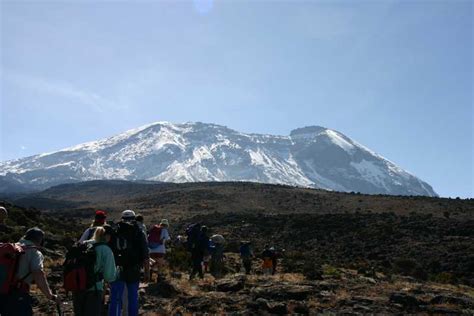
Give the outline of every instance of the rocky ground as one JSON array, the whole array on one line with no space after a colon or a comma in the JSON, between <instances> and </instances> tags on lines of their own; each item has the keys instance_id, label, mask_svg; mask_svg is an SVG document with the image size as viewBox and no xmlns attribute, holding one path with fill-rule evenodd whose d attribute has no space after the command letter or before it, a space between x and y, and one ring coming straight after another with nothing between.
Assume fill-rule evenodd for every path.
<instances>
[{"instance_id":1,"label":"rocky ground","mask_svg":"<svg viewBox=\"0 0 474 316\"><path fill-rule=\"evenodd\" d=\"M303 315L336 314L360 315L365 314L391 314L452 315L459 314L470 315L474 314L474 288L460 285L450 285L431 282L420 282L412 278L394 275L388 276L377 272L372 278L353 270L325 266L320 280L309 280L301 274L279 272L273 276L265 276L259 273L247 276L241 273L230 273L218 280L207 274L204 279L189 281L187 273L167 270L158 283L140 284L140 315L274 315L297 314ZM39 295L40 300L35 310L38 315L53 315L56 308L53 304L47 302ZM64 315L71 315L72 302L61 294L65 301L62 307ZM237 257L232 254L227 254L227 260L237 262Z\"/></svg>"}]
</instances>

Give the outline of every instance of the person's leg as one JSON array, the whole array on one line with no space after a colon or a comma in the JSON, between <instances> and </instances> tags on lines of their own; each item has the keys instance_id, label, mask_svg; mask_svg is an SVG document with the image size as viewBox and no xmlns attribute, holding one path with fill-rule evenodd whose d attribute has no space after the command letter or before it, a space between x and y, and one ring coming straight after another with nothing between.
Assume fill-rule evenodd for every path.
<instances>
[{"instance_id":1,"label":"person's leg","mask_svg":"<svg viewBox=\"0 0 474 316\"><path fill-rule=\"evenodd\" d=\"M199 273L199 269L201 268L201 272L202 272L202 268L201 263L202 265L202 260L198 257L194 255L192 257L192 270L190 275L190 279L195 278L193 277L197 274L195 273Z\"/></svg>"},{"instance_id":2,"label":"person's leg","mask_svg":"<svg viewBox=\"0 0 474 316\"><path fill-rule=\"evenodd\" d=\"M127 286L124 286L124 290L122 296L122 306L121 310L122 312L122 316L128 316L128 290Z\"/></svg>"},{"instance_id":3,"label":"person's leg","mask_svg":"<svg viewBox=\"0 0 474 316\"><path fill-rule=\"evenodd\" d=\"M111 291L110 296L109 311L108 315L111 316L121 316L122 300L122 295L125 283L122 281L115 281L110 284Z\"/></svg>"},{"instance_id":4,"label":"person's leg","mask_svg":"<svg viewBox=\"0 0 474 316\"><path fill-rule=\"evenodd\" d=\"M156 273L157 275L157 279L155 280L158 280L158 258L157 253L150 253L150 259L154 260L153 261L153 263L150 268L150 281L153 280L153 273Z\"/></svg>"},{"instance_id":5,"label":"person's leg","mask_svg":"<svg viewBox=\"0 0 474 316\"><path fill-rule=\"evenodd\" d=\"M250 274L251 272L251 270L252 262L250 258L246 259L245 270L246 268L246 274Z\"/></svg>"},{"instance_id":6,"label":"person's leg","mask_svg":"<svg viewBox=\"0 0 474 316\"><path fill-rule=\"evenodd\" d=\"M88 315L84 313L85 297L85 291L76 291L78 292L73 292L72 296L73 300L73 307L74 315L77 316L84 316Z\"/></svg>"},{"instance_id":7,"label":"person's leg","mask_svg":"<svg viewBox=\"0 0 474 316\"><path fill-rule=\"evenodd\" d=\"M6 301L7 299L7 306L5 306L5 312L1 316L33 316L32 305L32 299L29 294L25 293L16 292L11 294L7 296Z\"/></svg>"},{"instance_id":8,"label":"person's leg","mask_svg":"<svg viewBox=\"0 0 474 316\"><path fill-rule=\"evenodd\" d=\"M200 278L202 279L204 278L202 266L203 257L202 256L196 261L200 264L197 264L198 273Z\"/></svg>"},{"instance_id":9,"label":"person's leg","mask_svg":"<svg viewBox=\"0 0 474 316\"><path fill-rule=\"evenodd\" d=\"M164 254L162 253L157 253L156 256L156 264L157 276L156 281L158 282L162 279L164 279L164 266L165 268L164 261Z\"/></svg>"},{"instance_id":10,"label":"person's leg","mask_svg":"<svg viewBox=\"0 0 474 316\"><path fill-rule=\"evenodd\" d=\"M137 281L138 282L127 283L128 297L128 315L131 316L137 316L139 308L138 303L138 296L139 282Z\"/></svg>"},{"instance_id":11,"label":"person's leg","mask_svg":"<svg viewBox=\"0 0 474 316\"><path fill-rule=\"evenodd\" d=\"M83 316L100 316L102 311L102 296L103 292L102 291L98 291L92 290L94 291L86 291L85 296L84 294L85 299L83 308L84 312Z\"/></svg>"},{"instance_id":12,"label":"person's leg","mask_svg":"<svg viewBox=\"0 0 474 316\"><path fill-rule=\"evenodd\" d=\"M6 313L6 309L7 303L8 305L7 298L8 298L6 294L0 294L0 315L2 315Z\"/></svg>"}]
</instances>

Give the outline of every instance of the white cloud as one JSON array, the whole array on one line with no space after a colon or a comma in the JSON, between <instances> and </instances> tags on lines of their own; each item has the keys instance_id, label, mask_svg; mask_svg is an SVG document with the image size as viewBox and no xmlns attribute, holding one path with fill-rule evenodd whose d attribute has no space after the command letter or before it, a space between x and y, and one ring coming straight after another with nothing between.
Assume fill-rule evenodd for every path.
<instances>
[{"instance_id":1,"label":"white cloud","mask_svg":"<svg viewBox=\"0 0 474 316\"><path fill-rule=\"evenodd\" d=\"M68 82L48 79L15 72L6 72L5 78L18 86L39 92L70 99L78 102L89 107L97 112L104 112L105 110L116 109L122 107L117 103L112 101L94 92L84 90L76 87Z\"/></svg>"}]
</instances>

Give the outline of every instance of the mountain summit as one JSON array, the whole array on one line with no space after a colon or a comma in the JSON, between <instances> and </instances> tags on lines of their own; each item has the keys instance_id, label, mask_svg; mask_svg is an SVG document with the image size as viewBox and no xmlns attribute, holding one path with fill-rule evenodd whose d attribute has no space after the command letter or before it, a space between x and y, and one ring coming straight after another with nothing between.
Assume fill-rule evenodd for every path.
<instances>
[{"instance_id":1,"label":"mountain summit","mask_svg":"<svg viewBox=\"0 0 474 316\"><path fill-rule=\"evenodd\" d=\"M437 196L431 186L341 133L334 130L318 126L313 126L295 129L287 136L282 136L242 133L216 124L194 123L174 124L167 122L156 122L106 139L85 143L58 151L0 163L0 191L15 187L26 187L40 189L63 183L100 179L148 180L174 182L230 181L246 181L283 184L340 191L356 191L372 194L417 195Z\"/></svg>"}]
</instances>

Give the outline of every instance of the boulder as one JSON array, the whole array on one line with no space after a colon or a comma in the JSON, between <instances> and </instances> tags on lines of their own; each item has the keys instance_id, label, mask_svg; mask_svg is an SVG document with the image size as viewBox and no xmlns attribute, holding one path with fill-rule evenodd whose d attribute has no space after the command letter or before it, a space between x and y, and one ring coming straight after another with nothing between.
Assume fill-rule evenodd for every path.
<instances>
[{"instance_id":1,"label":"boulder","mask_svg":"<svg viewBox=\"0 0 474 316\"><path fill-rule=\"evenodd\" d=\"M165 280L161 280L161 281L157 283L151 284L148 286L147 293L150 295L157 296L165 298L172 298L179 294L179 291L170 283Z\"/></svg>"},{"instance_id":2,"label":"boulder","mask_svg":"<svg viewBox=\"0 0 474 316\"><path fill-rule=\"evenodd\" d=\"M430 300L430 304L445 304L456 305L467 308L474 308L474 300L466 297L458 297L450 295L437 295L432 299Z\"/></svg>"},{"instance_id":3,"label":"boulder","mask_svg":"<svg viewBox=\"0 0 474 316\"><path fill-rule=\"evenodd\" d=\"M271 285L273 286L261 287L257 287L251 290L254 297L262 297L267 299L280 300L290 300L292 299L297 301L306 299L309 295L315 292L315 288L310 286L296 285Z\"/></svg>"},{"instance_id":4,"label":"boulder","mask_svg":"<svg viewBox=\"0 0 474 316\"><path fill-rule=\"evenodd\" d=\"M222 292L237 292L244 288L245 283L243 279L238 280L234 280L224 279L226 280L221 280L216 283L216 290Z\"/></svg>"},{"instance_id":5,"label":"boulder","mask_svg":"<svg viewBox=\"0 0 474 316\"><path fill-rule=\"evenodd\" d=\"M389 298L390 302L397 304L399 304L405 308L405 309L412 310L417 310L422 304L416 297L403 293L396 292L391 294Z\"/></svg>"}]
</instances>

